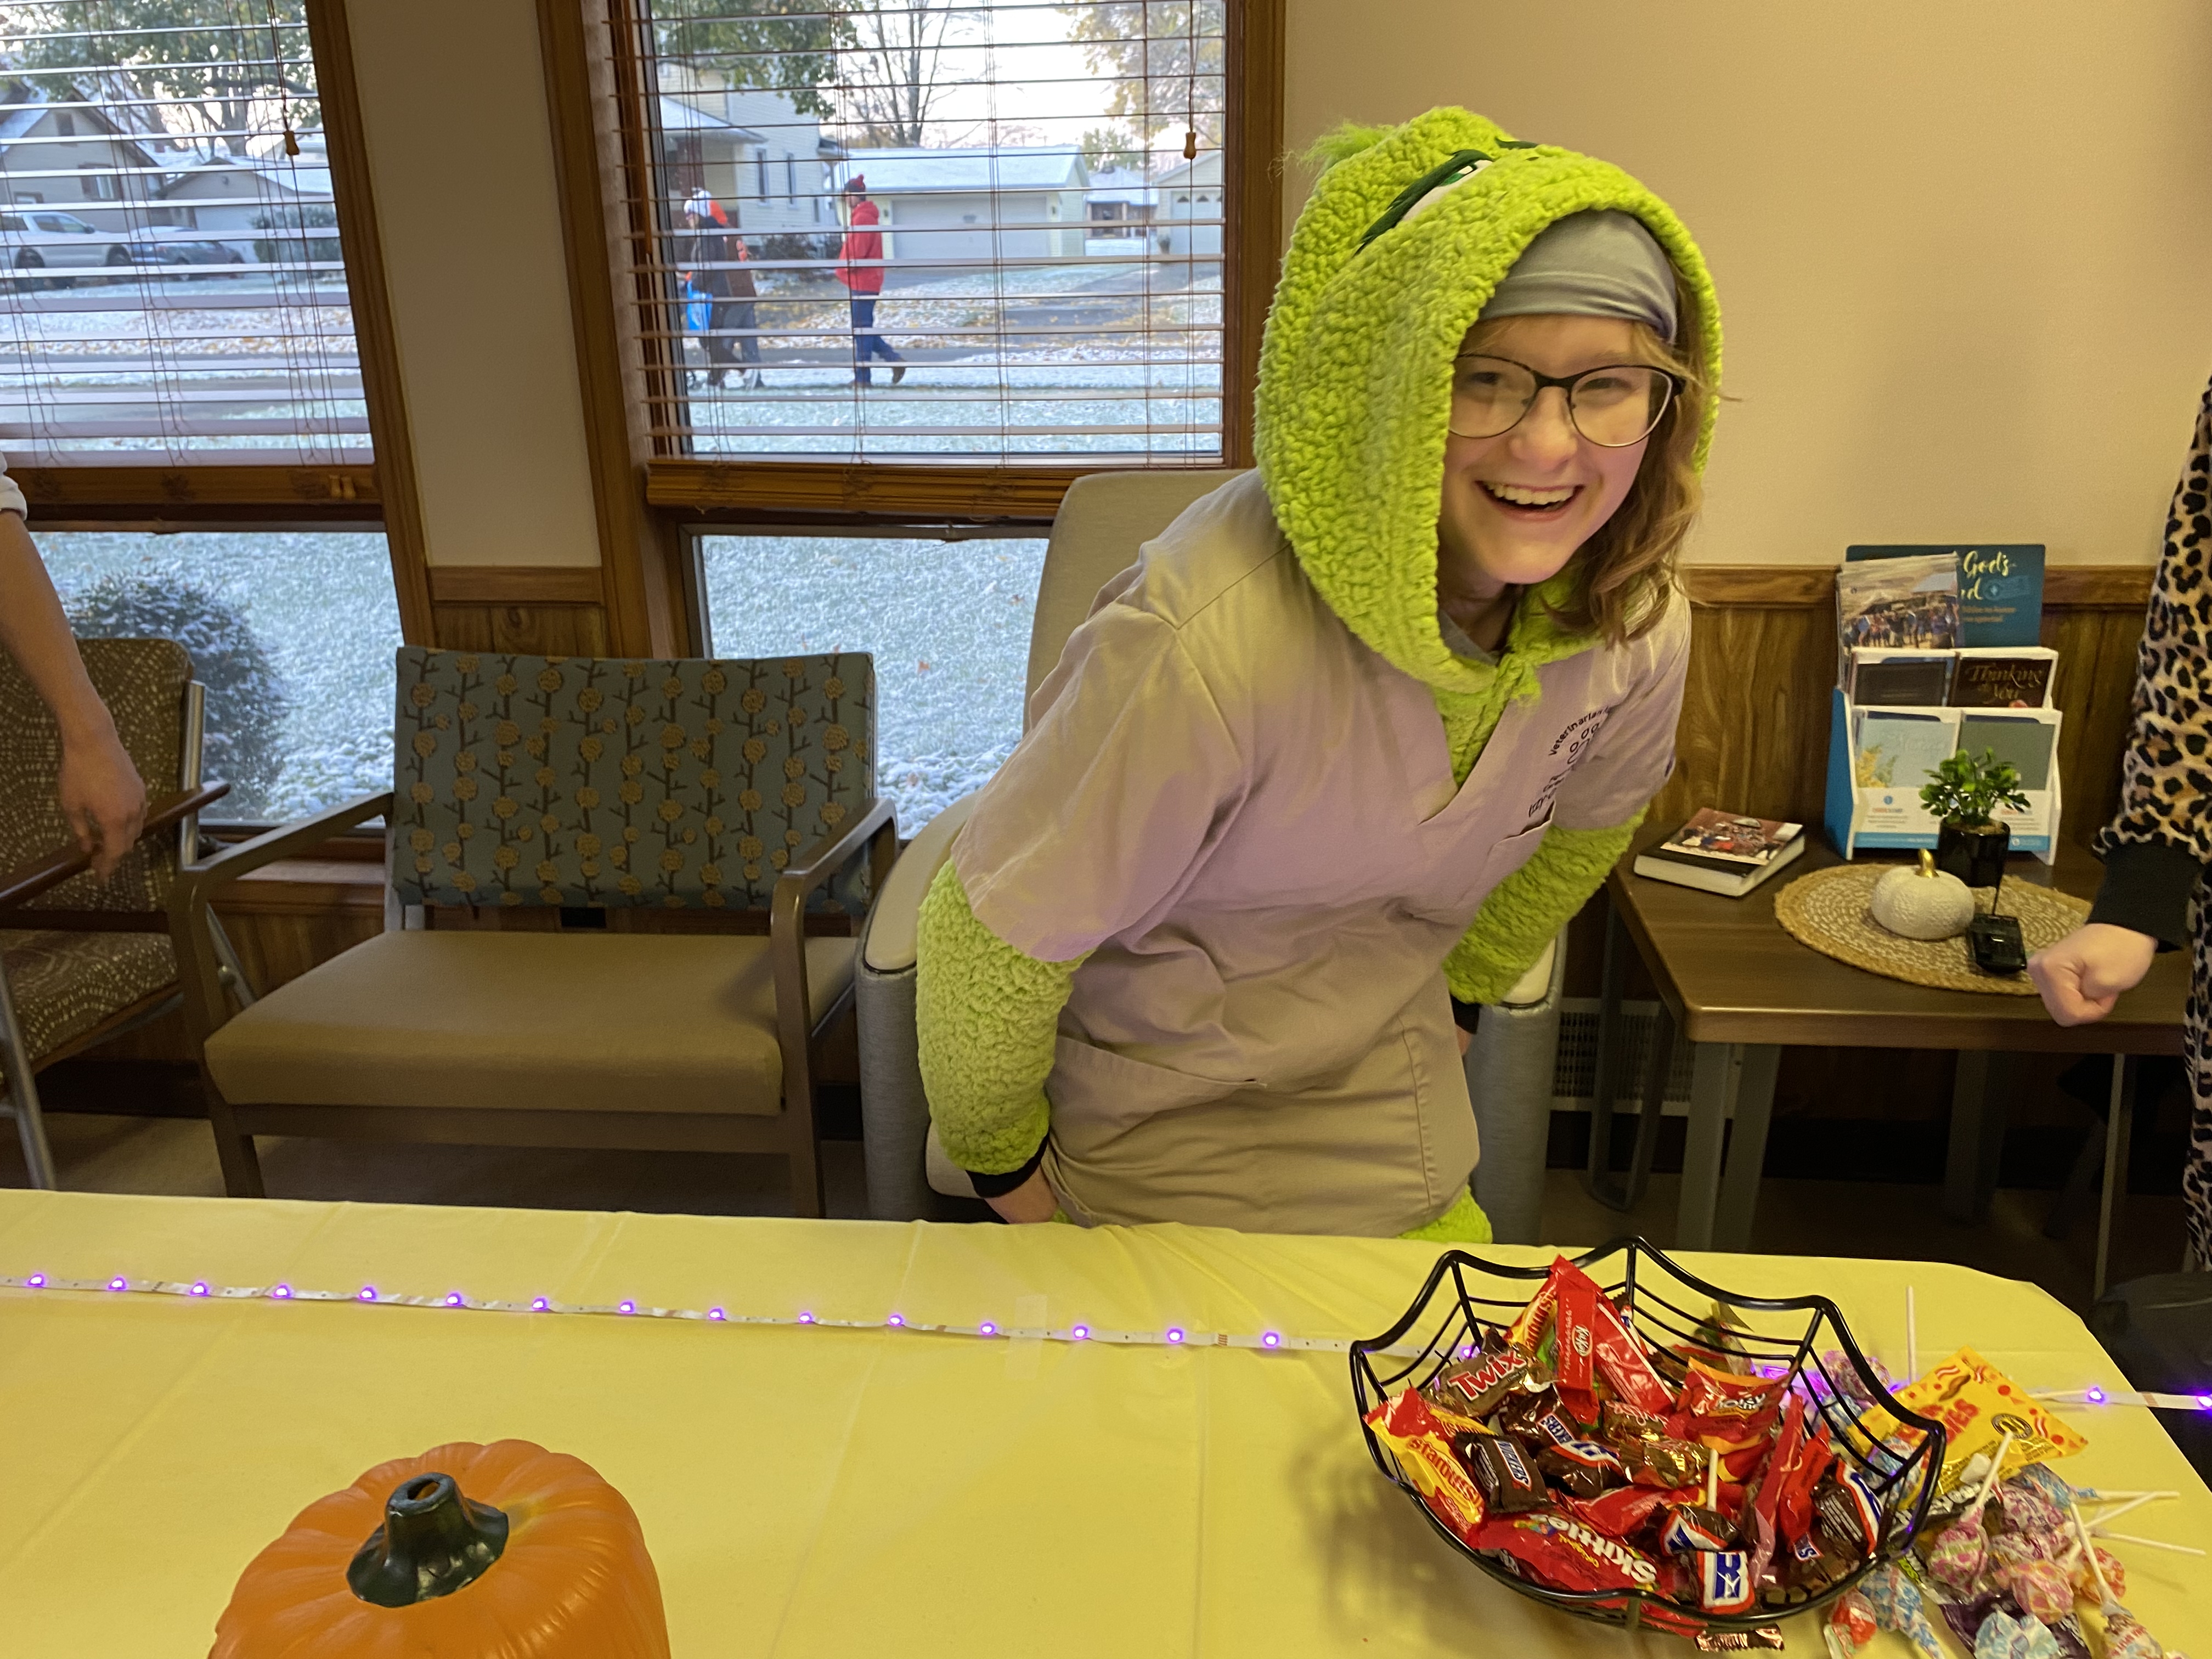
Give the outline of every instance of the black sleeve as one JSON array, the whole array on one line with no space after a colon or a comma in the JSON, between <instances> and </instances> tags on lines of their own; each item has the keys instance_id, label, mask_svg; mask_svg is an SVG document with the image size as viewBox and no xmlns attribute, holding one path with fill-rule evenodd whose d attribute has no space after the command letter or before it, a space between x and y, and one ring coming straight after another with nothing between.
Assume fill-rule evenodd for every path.
<instances>
[{"instance_id":1,"label":"black sleeve","mask_svg":"<svg viewBox=\"0 0 2212 1659\"><path fill-rule=\"evenodd\" d=\"M2204 868L2191 852L2170 842L2155 841L2112 845L2105 853L2105 872L2089 921L2131 929L2155 939L2161 951L2179 948L2189 942L2186 911Z\"/></svg>"},{"instance_id":2,"label":"black sleeve","mask_svg":"<svg viewBox=\"0 0 2212 1659\"><path fill-rule=\"evenodd\" d=\"M977 1194L986 1199L1004 1195L1015 1190L1024 1184L1040 1166L1047 1143L1041 1141L1037 1149L1024 1164L1014 1170L996 1174L987 1174L972 1171L967 1172Z\"/></svg>"}]
</instances>

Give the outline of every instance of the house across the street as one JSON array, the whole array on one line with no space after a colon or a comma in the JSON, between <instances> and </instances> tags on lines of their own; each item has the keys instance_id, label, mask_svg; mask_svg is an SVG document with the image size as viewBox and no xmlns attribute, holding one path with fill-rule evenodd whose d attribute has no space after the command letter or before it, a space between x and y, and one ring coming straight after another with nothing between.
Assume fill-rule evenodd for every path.
<instances>
[{"instance_id":1,"label":"house across the street","mask_svg":"<svg viewBox=\"0 0 2212 1659\"><path fill-rule=\"evenodd\" d=\"M1222 256L1224 169L1222 151L1218 149L1204 151L1193 161L1181 161L1154 177L1158 204L1156 212L1161 251L1170 255L1218 259Z\"/></svg>"},{"instance_id":2,"label":"house across the street","mask_svg":"<svg viewBox=\"0 0 2212 1659\"><path fill-rule=\"evenodd\" d=\"M817 118L799 111L787 94L770 89L726 86L709 72L678 64L663 64L658 106L664 179L672 188L674 209L695 190L702 190L721 207L731 225L743 230L758 258L757 235L833 235L840 229L829 183L830 168L844 152L836 142L823 136Z\"/></svg>"},{"instance_id":3,"label":"house across the street","mask_svg":"<svg viewBox=\"0 0 2212 1659\"><path fill-rule=\"evenodd\" d=\"M1124 237L1139 240L1146 236L1156 213L1158 193L1152 180L1144 173L1128 169L1107 169L1092 173L1085 198L1090 235L1095 238Z\"/></svg>"}]
</instances>

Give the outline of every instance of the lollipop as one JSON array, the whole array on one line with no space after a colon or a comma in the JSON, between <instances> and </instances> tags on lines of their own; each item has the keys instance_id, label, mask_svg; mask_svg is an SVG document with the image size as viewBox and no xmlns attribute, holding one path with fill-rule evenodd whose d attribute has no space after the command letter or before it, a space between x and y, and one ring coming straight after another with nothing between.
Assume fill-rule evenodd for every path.
<instances>
[{"instance_id":1,"label":"lollipop","mask_svg":"<svg viewBox=\"0 0 2212 1659\"><path fill-rule=\"evenodd\" d=\"M1880 1627L1899 1632L1932 1659L1943 1659L1943 1651L1928 1618L1921 1589L1893 1563L1887 1563L1860 1581L1860 1586Z\"/></svg>"},{"instance_id":2,"label":"lollipop","mask_svg":"<svg viewBox=\"0 0 2212 1659\"><path fill-rule=\"evenodd\" d=\"M2081 1551L2079 1545L2064 1559L2073 1567L2070 1589L2087 1600L2097 1599L2100 1582L2109 1596L2116 1601L2124 1595L2126 1586L2125 1570L2123 1563L2100 1546L2092 1546L2098 1561L2094 1571L2087 1562L2080 1559Z\"/></svg>"},{"instance_id":3,"label":"lollipop","mask_svg":"<svg viewBox=\"0 0 2212 1659\"><path fill-rule=\"evenodd\" d=\"M2057 1623L2073 1611L2075 1588L2059 1565L2048 1559L2029 1559L1998 1566L1994 1575L1996 1583L2008 1593L2030 1615L2047 1625Z\"/></svg>"},{"instance_id":4,"label":"lollipop","mask_svg":"<svg viewBox=\"0 0 2212 1659\"><path fill-rule=\"evenodd\" d=\"M2101 1608L2106 1622L2106 1659L2161 1659L2163 1650L2138 1621L2118 1603L2104 1571L2101 1559L2106 1554L2094 1547L2077 1507L2069 1494L2067 1511L2101 1599Z\"/></svg>"},{"instance_id":5,"label":"lollipop","mask_svg":"<svg viewBox=\"0 0 2212 1659\"><path fill-rule=\"evenodd\" d=\"M1929 1573L1945 1589L1961 1597L1970 1595L1983 1572L1988 1553L1988 1540L1983 1529L1982 1511L1996 1484L2015 1436L2008 1429L1991 1459L1981 1486L1957 1519L1936 1538L1926 1557Z\"/></svg>"},{"instance_id":6,"label":"lollipop","mask_svg":"<svg viewBox=\"0 0 2212 1659\"><path fill-rule=\"evenodd\" d=\"M2039 1485L2027 1481L2023 1476L2001 1482L1995 1492L2006 1527L2012 1533L2023 1534L2033 1541L2039 1553L2052 1557L2060 1553L2068 1539L2068 1528L2063 1512L2050 1493Z\"/></svg>"},{"instance_id":7,"label":"lollipop","mask_svg":"<svg viewBox=\"0 0 2212 1659\"><path fill-rule=\"evenodd\" d=\"M2050 1630L2032 1613L2016 1620L2002 1610L1993 1610L1984 1620L1976 1636L1973 1659L2061 1659L2063 1650Z\"/></svg>"}]
</instances>

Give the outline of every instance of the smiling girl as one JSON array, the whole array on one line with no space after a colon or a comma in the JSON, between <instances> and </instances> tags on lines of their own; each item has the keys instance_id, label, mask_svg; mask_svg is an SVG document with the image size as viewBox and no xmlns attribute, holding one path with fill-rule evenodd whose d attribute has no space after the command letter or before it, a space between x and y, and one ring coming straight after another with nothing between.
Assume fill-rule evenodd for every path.
<instances>
[{"instance_id":1,"label":"smiling girl","mask_svg":"<svg viewBox=\"0 0 2212 1659\"><path fill-rule=\"evenodd\" d=\"M1446 108L1394 130L1342 132L1294 234L1267 328L1257 409L1258 467L1194 505L1104 589L1033 701L1030 728L957 836L922 908L918 988L922 1068L938 1147L1006 1219L1197 1223L1259 1230L1486 1239L1467 1182L1479 1153L1450 1003L1492 1000L1521 975L1602 879L1670 769L1690 630L1673 562L1694 512L1718 366L1717 314L1701 258L1672 211L1620 170L1571 151L1516 143L1482 118Z\"/></svg>"}]
</instances>

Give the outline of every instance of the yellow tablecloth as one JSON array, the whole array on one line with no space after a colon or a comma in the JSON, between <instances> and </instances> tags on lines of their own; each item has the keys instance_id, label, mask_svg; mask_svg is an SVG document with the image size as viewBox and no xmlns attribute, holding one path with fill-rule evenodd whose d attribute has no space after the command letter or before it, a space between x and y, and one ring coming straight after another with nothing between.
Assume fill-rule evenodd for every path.
<instances>
[{"instance_id":1,"label":"yellow tablecloth","mask_svg":"<svg viewBox=\"0 0 2212 1659\"><path fill-rule=\"evenodd\" d=\"M924 1334L0 1289L0 1651L12 1659L143 1659L204 1653L238 1571L307 1504L380 1461L451 1440L523 1437L586 1458L632 1501L659 1567L678 1656L1000 1656L1687 1655L1686 1645L1563 1619L1491 1583L1449 1552L1370 1465L1352 1418L1344 1358L1316 1353L1009 1342ZM981 1320L1353 1338L1385 1329L1413 1296L1437 1248L1400 1242L1253 1237L1207 1230L954 1227L0 1192L0 1273L300 1287L647 1305L974 1325ZM1916 1286L1923 1364L1968 1341L2031 1389L2118 1380L2079 1321L2036 1288L1942 1265L1714 1255L1684 1259L1691 1270L1746 1294L1828 1293L1874 1352L1900 1362L1905 1285ZM2079 1482L2185 1492L2129 1518L2130 1531L2212 1542L2212 1498L2146 1412L2071 1413L2092 1443L2065 1471ZM2212 1649L2204 1563L2124 1547L2133 1607L2169 1645ZM1814 1621L1797 1621L1790 1650L1822 1652ZM1497 1257L1541 1261L1548 1252L1497 1248ZM1906 1653L1885 1636L1869 1659Z\"/></svg>"}]
</instances>

